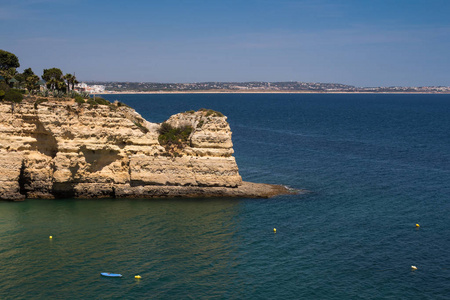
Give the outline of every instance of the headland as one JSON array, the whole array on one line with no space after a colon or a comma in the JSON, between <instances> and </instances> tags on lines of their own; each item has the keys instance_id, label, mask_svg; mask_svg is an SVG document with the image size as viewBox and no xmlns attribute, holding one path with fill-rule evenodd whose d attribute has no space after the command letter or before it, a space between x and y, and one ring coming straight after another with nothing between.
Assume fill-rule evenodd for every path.
<instances>
[{"instance_id":1,"label":"headland","mask_svg":"<svg viewBox=\"0 0 450 300\"><path fill-rule=\"evenodd\" d=\"M270 197L293 192L284 186L243 182L233 154L232 133L226 117L219 112L207 109L185 112L174 115L161 124L148 122L133 109L119 102L91 101L82 104L71 99L32 97L26 97L20 104L0 102L0 200L23 200L27 198L150 198L173 197Z\"/></svg>"}]
</instances>

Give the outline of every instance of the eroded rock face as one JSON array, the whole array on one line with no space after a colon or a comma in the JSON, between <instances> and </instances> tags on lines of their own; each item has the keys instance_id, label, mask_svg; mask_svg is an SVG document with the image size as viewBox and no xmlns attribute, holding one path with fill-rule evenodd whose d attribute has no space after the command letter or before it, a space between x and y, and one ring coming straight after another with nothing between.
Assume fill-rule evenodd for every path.
<instances>
[{"instance_id":1,"label":"eroded rock face","mask_svg":"<svg viewBox=\"0 0 450 300\"><path fill-rule=\"evenodd\" d=\"M46 101L35 107L34 102L24 102L14 107L10 104L0 102L0 199L19 200L26 198L101 197L125 197L198 196L205 195L220 196L220 190L235 190L243 184L233 154L230 128L224 116L209 114L205 111L182 113L173 116L166 122L175 127L188 125L193 128L186 145L175 156L158 142L160 124L148 122L132 109L124 106L100 106L93 108L86 104L81 105L68 101Z\"/></svg>"}]
</instances>

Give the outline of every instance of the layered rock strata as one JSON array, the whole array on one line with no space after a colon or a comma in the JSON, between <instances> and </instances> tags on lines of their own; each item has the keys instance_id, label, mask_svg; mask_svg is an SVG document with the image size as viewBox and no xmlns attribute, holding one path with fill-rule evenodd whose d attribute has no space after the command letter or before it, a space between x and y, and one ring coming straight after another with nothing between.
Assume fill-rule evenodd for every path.
<instances>
[{"instance_id":1,"label":"layered rock strata","mask_svg":"<svg viewBox=\"0 0 450 300\"><path fill-rule=\"evenodd\" d=\"M150 123L129 107L117 105L102 105L94 107L88 104L77 104L69 100L53 100L39 104L32 99L16 105L0 102L0 200L22 200L26 198L66 198L131 197L138 198L165 197L267 197L288 192L285 188L279 186L247 183L242 181L233 153L230 127L223 115L204 111L180 113L171 117L165 122L176 128L187 126L193 129L185 144L175 149L161 145L158 139L161 124Z\"/></svg>"}]
</instances>

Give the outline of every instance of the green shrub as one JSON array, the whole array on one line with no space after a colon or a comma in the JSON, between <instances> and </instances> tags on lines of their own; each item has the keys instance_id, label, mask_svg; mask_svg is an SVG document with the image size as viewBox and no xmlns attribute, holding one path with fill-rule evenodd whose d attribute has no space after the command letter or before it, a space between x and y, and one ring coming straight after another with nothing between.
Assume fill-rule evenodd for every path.
<instances>
[{"instance_id":1,"label":"green shrub","mask_svg":"<svg viewBox=\"0 0 450 300\"><path fill-rule=\"evenodd\" d=\"M99 105L112 105L110 104L112 103L107 100L101 97L95 97L95 102Z\"/></svg>"},{"instance_id":2,"label":"green shrub","mask_svg":"<svg viewBox=\"0 0 450 300\"><path fill-rule=\"evenodd\" d=\"M9 101L13 102L18 103L22 102L23 98L23 94L18 90L14 89L9 89L11 90L6 91L4 98L5 101Z\"/></svg>"},{"instance_id":3,"label":"green shrub","mask_svg":"<svg viewBox=\"0 0 450 300\"><path fill-rule=\"evenodd\" d=\"M84 104L86 102L84 98L80 95L76 95L75 98L74 97L76 103L80 104Z\"/></svg>"},{"instance_id":4,"label":"green shrub","mask_svg":"<svg viewBox=\"0 0 450 300\"><path fill-rule=\"evenodd\" d=\"M87 99L86 101L90 106L90 108L94 107L94 108L98 107L98 105L96 101L92 98Z\"/></svg>"},{"instance_id":5,"label":"green shrub","mask_svg":"<svg viewBox=\"0 0 450 300\"><path fill-rule=\"evenodd\" d=\"M192 132L193 128L190 126L183 126L179 128L176 128L165 122L161 124L159 131L159 135L158 140L161 145L169 152L174 148L183 149L187 145L189 137ZM176 156L179 154L175 151L171 155Z\"/></svg>"},{"instance_id":6,"label":"green shrub","mask_svg":"<svg viewBox=\"0 0 450 300\"><path fill-rule=\"evenodd\" d=\"M105 105L111 105L111 102L101 97L97 97L97 96L94 98L87 98L86 102L92 105L92 106Z\"/></svg>"},{"instance_id":7,"label":"green shrub","mask_svg":"<svg viewBox=\"0 0 450 300\"><path fill-rule=\"evenodd\" d=\"M5 91L4 90L0 90L0 100L3 100L5 96Z\"/></svg>"},{"instance_id":8,"label":"green shrub","mask_svg":"<svg viewBox=\"0 0 450 300\"><path fill-rule=\"evenodd\" d=\"M169 123L163 122L165 123L162 123L158 131L159 133L159 134L163 135L166 134L172 130L173 130L173 128Z\"/></svg>"}]
</instances>

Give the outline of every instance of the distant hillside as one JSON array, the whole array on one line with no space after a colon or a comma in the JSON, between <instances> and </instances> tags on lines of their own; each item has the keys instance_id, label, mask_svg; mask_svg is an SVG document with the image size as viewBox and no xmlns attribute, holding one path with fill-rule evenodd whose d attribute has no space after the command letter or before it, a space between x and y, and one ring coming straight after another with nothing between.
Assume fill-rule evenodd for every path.
<instances>
[{"instance_id":1,"label":"distant hillside","mask_svg":"<svg viewBox=\"0 0 450 300\"><path fill-rule=\"evenodd\" d=\"M223 91L244 92L248 91L287 92L344 92L393 93L397 92L406 93L450 93L450 87L433 86L429 87L399 87L395 86L387 87L357 87L350 85L335 83L318 83L296 82L211 82L189 83L165 83L143 82L111 82L91 81L87 84L94 85L104 85L106 91L115 92L155 92L159 91L163 92L216 91Z\"/></svg>"}]
</instances>

